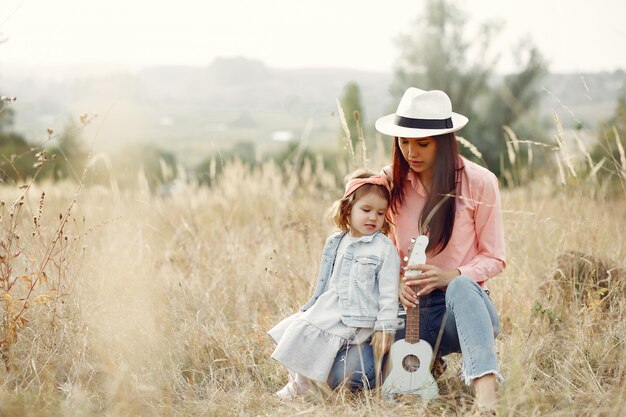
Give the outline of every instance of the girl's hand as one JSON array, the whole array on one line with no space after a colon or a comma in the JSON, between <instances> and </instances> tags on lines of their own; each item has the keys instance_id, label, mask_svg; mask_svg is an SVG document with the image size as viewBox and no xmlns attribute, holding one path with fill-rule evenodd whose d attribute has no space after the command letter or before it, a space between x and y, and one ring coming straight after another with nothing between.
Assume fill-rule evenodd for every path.
<instances>
[{"instance_id":1,"label":"girl's hand","mask_svg":"<svg viewBox=\"0 0 626 417\"><path fill-rule=\"evenodd\" d=\"M375 358L380 358L389 351L392 342L394 337L392 333L387 333L382 331L378 331L374 333L370 344L373 348Z\"/></svg>"},{"instance_id":2,"label":"girl's hand","mask_svg":"<svg viewBox=\"0 0 626 417\"><path fill-rule=\"evenodd\" d=\"M406 266L406 270L419 270L422 272L416 276L411 278L403 275L402 281L401 296L400 298L402 302L402 293L413 304L417 302L417 297L429 294L435 289L445 287L455 278L460 275L460 271L457 269L445 270L433 265L419 264ZM415 293L410 287L414 285L420 289ZM416 305L409 305L413 307Z\"/></svg>"}]
</instances>

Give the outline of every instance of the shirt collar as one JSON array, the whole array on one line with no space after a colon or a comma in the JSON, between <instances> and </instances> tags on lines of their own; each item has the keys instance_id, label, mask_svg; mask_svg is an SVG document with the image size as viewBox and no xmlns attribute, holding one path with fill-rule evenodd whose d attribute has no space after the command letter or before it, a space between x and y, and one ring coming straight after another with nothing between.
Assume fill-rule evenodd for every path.
<instances>
[{"instance_id":1,"label":"shirt collar","mask_svg":"<svg viewBox=\"0 0 626 417\"><path fill-rule=\"evenodd\" d=\"M427 197L428 193L425 188L419 177L413 170L409 170L409 171L407 175L407 179L413 188L420 196Z\"/></svg>"},{"instance_id":2,"label":"shirt collar","mask_svg":"<svg viewBox=\"0 0 626 417\"><path fill-rule=\"evenodd\" d=\"M374 239L374 237L378 232L375 233L370 235L364 235L358 238L357 241L370 242Z\"/></svg>"},{"instance_id":3,"label":"shirt collar","mask_svg":"<svg viewBox=\"0 0 626 417\"><path fill-rule=\"evenodd\" d=\"M355 242L371 242L378 233L382 233L379 231L375 233L370 235L365 235L360 237L355 240ZM334 237L336 240L334 241L338 244L341 239L348 234L348 230L343 230L338 232L337 232Z\"/></svg>"},{"instance_id":4,"label":"shirt collar","mask_svg":"<svg viewBox=\"0 0 626 417\"><path fill-rule=\"evenodd\" d=\"M377 231L376 233L369 235L364 235L359 237L355 239L355 242L359 241L366 242L371 242L374 238L374 236L378 233L380 233L380 231ZM348 232L346 231L341 235L341 239L342 238L347 235L348 235Z\"/></svg>"}]
</instances>

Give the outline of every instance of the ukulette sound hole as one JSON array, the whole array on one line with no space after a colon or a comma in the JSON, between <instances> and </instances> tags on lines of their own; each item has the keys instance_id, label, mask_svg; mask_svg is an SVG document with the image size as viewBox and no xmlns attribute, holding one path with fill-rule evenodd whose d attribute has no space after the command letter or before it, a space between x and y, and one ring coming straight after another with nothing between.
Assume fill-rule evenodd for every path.
<instances>
[{"instance_id":1,"label":"ukulette sound hole","mask_svg":"<svg viewBox=\"0 0 626 417\"><path fill-rule=\"evenodd\" d=\"M410 354L412 355L407 355L402 361L402 365L404 369L408 372L414 372L418 370L420 366L420 362L419 358L415 355Z\"/></svg>"}]
</instances>

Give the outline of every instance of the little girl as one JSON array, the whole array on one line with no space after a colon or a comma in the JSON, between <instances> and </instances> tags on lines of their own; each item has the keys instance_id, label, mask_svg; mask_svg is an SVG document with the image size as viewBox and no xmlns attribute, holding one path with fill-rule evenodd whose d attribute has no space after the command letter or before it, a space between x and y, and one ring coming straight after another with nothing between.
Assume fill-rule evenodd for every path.
<instances>
[{"instance_id":1,"label":"little girl","mask_svg":"<svg viewBox=\"0 0 626 417\"><path fill-rule=\"evenodd\" d=\"M353 174L347 182L343 198L335 202L331 210L332 218L340 230L329 237L324 248L315 291L310 300L296 313L280 322L268 332L277 345L271 357L286 366L290 372L289 383L275 394L284 400L291 400L314 387L313 381L327 383L333 389L342 384L351 389L375 385L375 369L363 369L363 364L374 364L373 355L380 357L388 351L395 331L404 324L397 316L400 258L392 242L385 234L389 230L386 214L390 199L389 184L385 177L362 171Z\"/></svg>"}]
</instances>

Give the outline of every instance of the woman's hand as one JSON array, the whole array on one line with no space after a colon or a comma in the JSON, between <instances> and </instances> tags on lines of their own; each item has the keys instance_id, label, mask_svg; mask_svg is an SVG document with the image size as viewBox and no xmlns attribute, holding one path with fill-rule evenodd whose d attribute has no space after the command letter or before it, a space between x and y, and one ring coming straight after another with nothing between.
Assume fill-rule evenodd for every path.
<instances>
[{"instance_id":1,"label":"woman's hand","mask_svg":"<svg viewBox=\"0 0 626 417\"><path fill-rule=\"evenodd\" d=\"M407 266L405 271L414 270L418 270L422 272L414 277L403 276L401 280L400 300L405 307L416 307L417 297L429 294L435 289L445 287L455 278L460 275L460 271L456 269L445 270L433 265L419 264ZM413 291L410 286L418 286L418 292Z\"/></svg>"},{"instance_id":2,"label":"woman's hand","mask_svg":"<svg viewBox=\"0 0 626 417\"><path fill-rule=\"evenodd\" d=\"M370 344L373 348L375 358L380 358L389 351L392 342L394 337L392 333L387 333L383 331L376 331L373 336Z\"/></svg>"},{"instance_id":3,"label":"woman's hand","mask_svg":"<svg viewBox=\"0 0 626 417\"><path fill-rule=\"evenodd\" d=\"M406 310L411 307L416 307L417 300L416 293L407 283L407 279L403 274L400 281L399 296L400 301Z\"/></svg>"}]
</instances>

